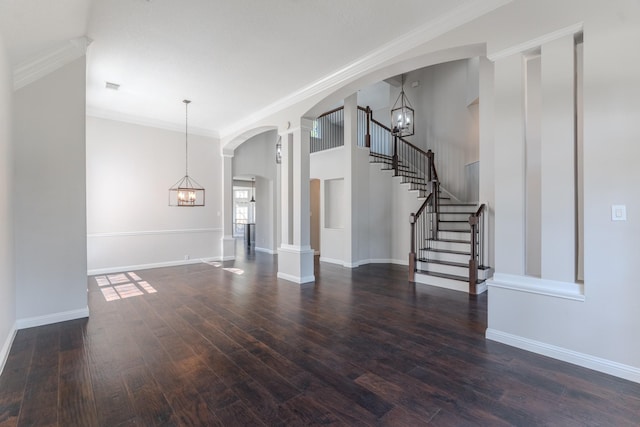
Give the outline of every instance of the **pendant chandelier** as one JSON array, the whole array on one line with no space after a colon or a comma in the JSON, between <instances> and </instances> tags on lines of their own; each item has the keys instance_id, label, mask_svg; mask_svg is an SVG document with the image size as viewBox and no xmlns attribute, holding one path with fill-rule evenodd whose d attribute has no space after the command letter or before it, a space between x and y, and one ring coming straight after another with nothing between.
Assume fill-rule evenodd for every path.
<instances>
[{"instance_id":1,"label":"pendant chandelier","mask_svg":"<svg viewBox=\"0 0 640 427\"><path fill-rule=\"evenodd\" d=\"M255 203L256 201L254 196L255 194L255 190L254 186L255 182L255 177L253 177L252 180L252 196L250 201L251 203Z\"/></svg>"},{"instance_id":2,"label":"pendant chandelier","mask_svg":"<svg viewBox=\"0 0 640 427\"><path fill-rule=\"evenodd\" d=\"M192 178L188 175L188 106L191 101L189 100L183 100L185 107L185 176L173 185L169 190L169 206L188 207L200 207L205 205L205 189Z\"/></svg>"},{"instance_id":3,"label":"pendant chandelier","mask_svg":"<svg viewBox=\"0 0 640 427\"><path fill-rule=\"evenodd\" d=\"M402 82L401 91L391 110L391 119L392 133L397 136L402 137L414 135L414 110L404 92L404 75L401 76Z\"/></svg>"}]
</instances>

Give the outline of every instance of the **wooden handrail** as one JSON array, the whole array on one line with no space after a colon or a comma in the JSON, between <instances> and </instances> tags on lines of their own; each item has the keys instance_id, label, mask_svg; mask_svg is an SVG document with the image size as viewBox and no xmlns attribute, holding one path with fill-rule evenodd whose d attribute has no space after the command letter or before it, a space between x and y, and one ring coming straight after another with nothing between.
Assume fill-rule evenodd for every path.
<instances>
[{"instance_id":1,"label":"wooden handrail","mask_svg":"<svg viewBox=\"0 0 640 427\"><path fill-rule=\"evenodd\" d=\"M316 118L316 120L321 119L321 118L334 113L336 112L344 109L344 106L341 106L326 112L320 115Z\"/></svg>"},{"instance_id":2,"label":"wooden handrail","mask_svg":"<svg viewBox=\"0 0 640 427\"><path fill-rule=\"evenodd\" d=\"M417 218L418 218L426 208L430 201L433 196L433 192L429 194L424 202L415 214L412 214Z\"/></svg>"},{"instance_id":3,"label":"wooden handrail","mask_svg":"<svg viewBox=\"0 0 640 427\"><path fill-rule=\"evenodd\" d=\"M486 205L484 204L482 204L478 209L474 215L475 217L479 217L482 214L484 210Z\"/></svg>"},{"instance_id":4,"label":"wooden handrail","mask_svg":"<svg viewBox=\"0 0 640 427\"><path fill-rule=\"evenodd\" d=\"M419 152L427 156L427 152L414 145L408 141L401 137L397 137L403 142ZM384 129L390 132L392 132L390 128L373 118L371 118L372 123L373 122Z\"/></svg>"}]
</instances>

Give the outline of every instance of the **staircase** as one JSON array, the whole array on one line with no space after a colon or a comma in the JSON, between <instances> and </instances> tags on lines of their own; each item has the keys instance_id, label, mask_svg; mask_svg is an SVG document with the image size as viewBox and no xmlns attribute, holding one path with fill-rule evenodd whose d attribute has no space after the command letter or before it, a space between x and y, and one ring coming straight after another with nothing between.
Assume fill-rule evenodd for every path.
<instances>
[{"instance_id":1,"label":"staircase","mask_svg":"<svg viewBox=\"0 0 640 427\"><path fill-rule=\"evenodd\" d=\"M409 281L476 294L484 292L491 269L485 266L484 255L485 205L466 204L458 201L441 187L435 165L435 154L430 150L425 152L391 131L388 127L373 119L370 108L358 107L358 145L369 149L369 162L383 165L381 169L390 171L405 184L409 184L409 191L418 191L418 199L425 199L418 211L411 215L411 246L409 256ZM343 145L344 141L339 132L325 132L338 137L311 138L311 153ZM332 123L341 122L343 112L341 106L318 117L318 126L323 129L330 129Z\"/></svg>"},{"instance_id":2,"label":"staircase","mask_svg":"<svg viewBox=\"0 0 640 427\"><path fill-rule=\"evenodd\" d=\"M417 253L414 282L421 283L466 292L470 291L470 264L472 240L471 228L469 224L469 217L475 214L478 209L478 205L457 202L441 192L438 205L439 211L435 217L437 224L437 235L425 237L423 242L417 242L419 247ZM477 275L474 293L479 294L486 291L486 280L491 272L488 267L481 265L477 267Z\"/></svg>"}]
</instances>

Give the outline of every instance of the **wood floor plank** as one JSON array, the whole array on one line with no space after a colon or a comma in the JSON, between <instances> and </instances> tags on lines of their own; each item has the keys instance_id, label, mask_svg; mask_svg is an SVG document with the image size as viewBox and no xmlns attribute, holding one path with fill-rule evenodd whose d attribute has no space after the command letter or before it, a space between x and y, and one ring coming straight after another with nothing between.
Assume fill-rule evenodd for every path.
<instances>
[{"instance_id":1,"label":"wood floor plank","mask_svg":"<svg viewBox=\"0 0 640 427\"><path fill-rule=\"evenodd\" d=\"M239 259L215 265L206 263L139 271L124 277L143 293L107 302L95 278L88 278L91 318L23 330L17 334L0 381L0 426L119 426L138 425L213 426L258 425L281 426L332 425L367 426L470 425L551 425L574 426L591 425L640 426L640 385L486 340L487 295L472 297L461 293L406 282L406 266L375 264L352 269L316 262L316 283L300 285L278 279L275 259L267 254L239 253ZM243 274L235 274L221 267L241 269Z\"/></svg>"}]
</instances>

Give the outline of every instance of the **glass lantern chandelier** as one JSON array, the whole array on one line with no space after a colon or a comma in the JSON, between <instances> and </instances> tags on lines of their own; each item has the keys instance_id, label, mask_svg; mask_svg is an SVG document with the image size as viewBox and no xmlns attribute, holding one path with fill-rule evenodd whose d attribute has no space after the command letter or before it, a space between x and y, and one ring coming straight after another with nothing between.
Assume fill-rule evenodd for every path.
<instances>
[{"instance_id":1,"label":"glass lantern chandelier","mask_svg":"<svg viewBox=\"0 0 640 427\"><path fill-rule=\"evenodd\" d=\"M185 176L173 185L169 190L169 206L188 207L200 207L205 205L205 189L192 178L188 175L188 106L191 101L189 100L183 100L185 107Z\"/></svg>"},{"instance_id":2,"label":"glass lantern chandelier","mask_svg":"<svg viewBox=\"0 0 640 427\"><path fill-rule=\"evenodd\" d=\"M402 137L414 135L414 110L404 92L404 75L401 76L402 82L401 91L391 110L391 119L392 133L396 136Z\"/></svg>"}]
</instances>

